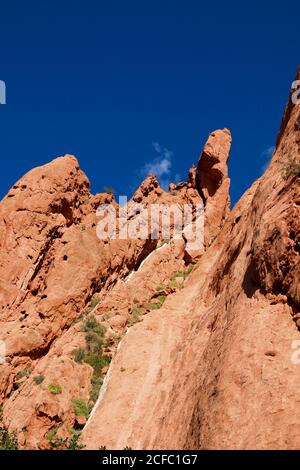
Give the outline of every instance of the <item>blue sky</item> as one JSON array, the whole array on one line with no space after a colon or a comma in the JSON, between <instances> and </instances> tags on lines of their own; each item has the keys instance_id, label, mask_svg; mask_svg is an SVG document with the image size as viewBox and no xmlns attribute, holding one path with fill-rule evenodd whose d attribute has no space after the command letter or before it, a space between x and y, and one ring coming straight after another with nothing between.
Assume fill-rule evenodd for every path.
<instances>
[{"instance_id":1,"label":"blue sky","mask_svg":"<svg viewBox=\"0 0 300 470\"><path fill-rule=\"evenodd\" d=\"M106 186L112 186L121 194L129 195L145 172L154 166L159 172L164 184L169 180L186 177L187 170L197 159L209 132L218 128L228 127L234 136L230 160L231 194L234 203L261 173L275 140L290 87L299 63L299 2L287 0L283 2L255 1L250 3L225 1L204 2L195 0L107 1L80 0L22 1L10 0L1 4L0 51L0 79L7 83L7 104L0 106L1 137L0 141L1 173L0 198L4 195L13 183L27 171L65 153L74 153L90 179L93 193L99 192Z\"/></svg>"}]
</instances>

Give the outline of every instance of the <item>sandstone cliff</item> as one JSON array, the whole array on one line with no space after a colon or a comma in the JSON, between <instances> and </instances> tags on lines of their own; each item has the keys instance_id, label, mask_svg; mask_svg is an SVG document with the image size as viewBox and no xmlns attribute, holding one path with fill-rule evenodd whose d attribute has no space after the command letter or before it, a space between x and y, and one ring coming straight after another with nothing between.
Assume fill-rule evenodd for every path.
<instances>
[{"instance_id":1,"label":"sandstone cliff","mask_svg":"<svg viewBox=\"0 0 300 470\"><path fill-rule=\"evenodd\" d=\"M158 239L98 239L96 231L98 220L96 210L99 204L111 204L120 216L122 210L111 194L90 195L88 178L80 170L76 159L68 155L31 171L13 186L0 205L0 338L6 345L6 362L0 366L0 393L4 422L10 431L16 430L21 448L46 449L71 435L73 431L82 430L81 439L88 449L110 448L161 449L185 448L194 449L283 449L300 447L298 392L300 384L299 365L292 361L293 347L300 338L299 228L300 216L299 160L300 150L300 108L289 101L272 159L265 173L244 195L230 213L228 163L231 133L226 129L211 133L200 156L197 167L190 168L188 182L170 185L168 193L162 189L154 175L150 175L137 190L128 205L130 211L137 204L204 204L204 246L196 253L189 249L189 232L183 233L181 239L164 240L162 230L158 229ZM140 216L133 211L132 221Z\"/></svg>"}]
</instances>

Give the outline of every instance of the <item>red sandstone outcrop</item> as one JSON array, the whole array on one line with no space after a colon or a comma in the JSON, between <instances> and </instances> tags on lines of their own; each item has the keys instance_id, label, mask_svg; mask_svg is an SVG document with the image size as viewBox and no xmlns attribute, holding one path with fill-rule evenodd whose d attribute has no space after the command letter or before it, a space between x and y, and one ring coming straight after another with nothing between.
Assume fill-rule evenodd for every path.
<instances>
[{"instance_id":1,"label":"red sandstone outcrop","mask_svg":"<svg viewBox=\"0 0 300 470\"><path fill-rule=\"evenodd\" d=\"M227 129L217 130L211 133L206 143L198 163L197 177L199 192L203 195L205 204L205 236L206 246L209 246L216 237L224 223L230 212L230 201L229 192L230 180L228 177L228 161L231 144L231 132Z\"/></svg>"},{"instance_id":2,"label":"red sandstone outcrop","mask_svg":"<svg viewBox=\"0 0 300 470\"><path fill-rule=\"evenodd\" d=\"M83 433L83 439L88 448L95 448L100 444L112 449L127 446L138 449L300 449L300 413L297 406L300 377L295 353L300 336L297 326L299 322L299 256L300 198L299 175L300 107L290 106L288 122L284 121L280 140L267 171L244 195L228 217L223 227L210 246L197 264L184 289L169 296L158 317L153 313L132 328L126 336L113 361L106 389ZM212 185L218 178L205 178L202 182L206 196L213 195L220 184ZM225 204L219 214L219 221L227 211Z\"/></svg>"},{"instance_id":3,"label":"red sandstone outcrop","mask_svg":"<svg viewBox=\"0 0 300 470\"><path fill-rule=\"evenodd\" d=\"M296 406L300 381L293 355L295 340L300 341L299 227L300 223L299 158L300 142L300 108L289 104L286 110L273 158L264 175L248 190L230 214L228 167L231 136L227 129L215 131L209 137L196 167L190 168L188 181L170 185L170 191L163 191L154 175L150 175L137 190L128 204L129 222L134 228L143 217L143 210L153 204L204 206L204 247L196 253L189 248L196 217L179 239L165 240L161 224L157 229L157 239L98 239L96 228L99 221L96 211L99 204L110 204L121 220L123 211L109 194L90 195L88 178L80 170L76 159L68 155L29 172L9 192L0 205L0 340L5 341L7 352L6 362L0 366L0 395L4 413L4 422L10 431L16 430L21 448L46 449L54 438L67 438L71 428L82 430L82 440L87 448L170 449L174 448L261 449L300 448L300 413Z\"/></svg>"},{"instance_id":4,"label":"red sandstone outcrop","mask_svg":"<svg viewBox=\"0 0 300 470\"><path fill-rule=\"evenodd\" d=\"M89 402L93 387L93 367L74 360L73 352L85 346L84 319L93 309L93 316L106 328L104 353L108 358L114 355L118 344L129 326L139 321L153 309L159 309L168 295L183 288L188 264L192 259L189 253L187 236L165 243L162 228L158 227L157 239L99 239L97 229L99 219L96 209L101 204L111 204L120 217L121 211L110 194L90 195L88 178L80 171L77 160L71 155L55 159L49 164L31 171L15 184L1 203L0 212L1 288L0 292L1 308L1 339L6 344L6 363L0 367L0 394L4 410L4 420L7 426L18 431L20 445L27 448L49 448L49 431L58 428L57 436L66 435L66 430L79 424L74 408L74 401L80 399ZM170 192L163 191L154 175L150 175L140 186L128 204L129 224L137 224L140 214L134 212L135 204L140 203L140 207L155 203L164 205L202 204L202 199L194 184L183 183ZM53 396L49 389L54 383L62 390ZM38 377L43 377L43 383L36 385Z\"/></svg>"},{"instance_id":5,"label":"red sandstone outcrop","mask_svg":"<svg viewBox=\"0 0 300 470\"><path fill-rule=\"evenodd\" d=\"M4 409L4 418L8 425L18 430L25 428L29 431L20 437L20 443L33 448L48 446L47 433L54 425L71 426L75 421L73 400L80 397L88 400L91 384L92 367L86 366L86 373L70 357L71 351L85 343L79 325L71 326L82 316L91 298L100 290L104 293L136 267L157 246L157 240L99 240L96 234L96 210L99 204L113 202L110 194L91 196L89 192L89 183L86 177L79 169L77 160L72 155L57 159L45 166L31 171L15 185L2 202L0 211L1 237L0 243L1 255L0 267L1 273L1 316L0 323L1 339L6 344L6 363L0 367L0 394ZM57 383L57 377L61 377L59 382L63 392L53 398L47 388L50 383ZM37 388L32 380L40 374L46 380ZM57 407L54 415L53 406L54 400Z\"/></svg>"}]
</instances>

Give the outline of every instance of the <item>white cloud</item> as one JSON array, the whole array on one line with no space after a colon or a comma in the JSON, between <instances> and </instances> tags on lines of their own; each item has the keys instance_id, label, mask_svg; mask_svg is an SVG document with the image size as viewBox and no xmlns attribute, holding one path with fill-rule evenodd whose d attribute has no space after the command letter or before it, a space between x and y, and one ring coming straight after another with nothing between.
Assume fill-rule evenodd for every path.
<instances>
[{"instance_id":1,"label":"white cloud","mask_svg":"<svg viewBox=\"0 0 300 470\"><path fill-rule=\"evenodd\" d=\"M268 148L263 151L261 155L262 157L270 159L271 158L273 153L275 149L275 147L273 146L269 146Z\"/></svg>"},{"instance_id":2,"label":"white cloud","mask_svg":"<svg viewBox=\"0 0 300 470\"><path fill-rule=\"evenodd\" d=\"M174 177L174 182L176 183L181 181L181 174L180 173L176 173Z\"/></svg>"},{"instance_id":3,"label":"white cloud","mask_svg":"<svg viewBox=\"0 0 300 470\"><path fill-rule=\"evenodd\" d=\"M137 171L137 175L139 179L147 177L150 173L155 174L158 179L161 186L164 190L168 190L168 187L171 181L172 171L172 162L173 152L168 149L163 147L157 142L152 142L152 145L155 151L156 155L153 159L146 163L144 165L141 169Z\"/></svg>"},{"instance_id":4,"label":"white cloud","mask_svg":"<svg viewBox=\"0 0 300 470\"><path fill-rule=\"evenodd\" d=\"M154 149L157 153L161 153L161 148L160 144L156 142L152 142L152 145Z\"/></svg>"},{"instance_id":5,"label":"white cloud","mask_svg":"<svg viewBox=\"0 0 300 470\"><path fill-rule=\"evenodd\" d=\"M149 173L153 173L159 178L163 176L170 175L172 166L171 157L167 155L163 154L156 158L152 161L148 163L145 164L142 170L142 172L145 176L149 174Z\"/></svg>"},{"instance_id":6,"label":"white cloud","mask_svg":"<svg viewBox=\"0 0 300 470\"><path fill-rule=\"evenodd\" d=\"M265 161L261 168L262 173L264 173L272 157L273 153L275 149L275 147L274 146L270 146L264 150L261 154L261 159L262 157Z\"/></svg>"},{"instance_id":7,"label":"white cloud","mask_svg":"<svg viewBox=\"0 0 300 470\"><path fill-rule=\"evenodd\" d=\"M173 153L166 148L162 148L159 143L152 143L153 147L158 155L151 161L145 164L139 173L144 177L153 172L157 177L159 179L163 177L163 180L166 181L171 174L172 164L172 159Z\"/></svg>"}]
</instances>

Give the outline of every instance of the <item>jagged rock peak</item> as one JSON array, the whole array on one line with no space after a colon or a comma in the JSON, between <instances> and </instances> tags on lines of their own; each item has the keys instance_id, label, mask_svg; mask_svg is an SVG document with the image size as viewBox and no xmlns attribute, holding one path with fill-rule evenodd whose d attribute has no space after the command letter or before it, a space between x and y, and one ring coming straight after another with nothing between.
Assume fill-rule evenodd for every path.
<instances>
[{"instance_id":1,"label":"jagged rock peak","mask_svg":"<svg viewBox=\"0 0 300 470\"><path fill-rule=\"evenodd\" d=\"M140 202L144 199L148 197L151 193L159 195L163 194L163 190L160 186L156 176L153 174L149 174L144 180L135 192L133 196L132 195L132 200L139 203Z\"/></svg>"},{"instance_id":2,"label":"jagged rock peak","mask_svg":"<svg viewBox=\"0 0 300 470\"><path fill-rule=\"evenodd\" d=\"M203 196L205 207L205 229L206 245L209 246L215 238L223 225L230 212L230 199L229 194L230 180L228 177L228 161L232 138L229 130L225 128L222 130L216 130L210 134L201 154L198 163L196 179L198 192Z\"/></svg>"}]
</instances>

